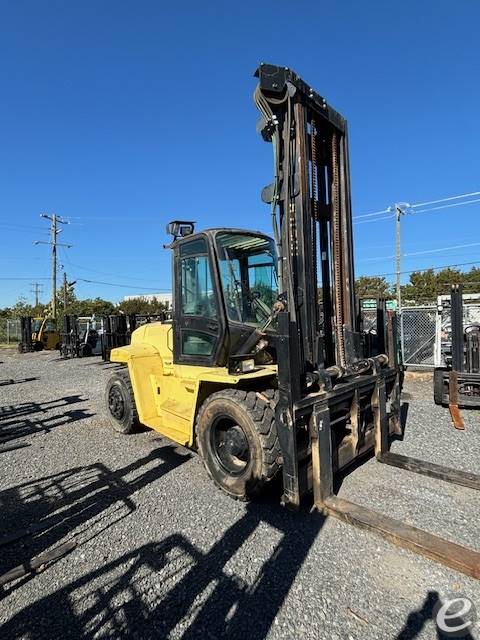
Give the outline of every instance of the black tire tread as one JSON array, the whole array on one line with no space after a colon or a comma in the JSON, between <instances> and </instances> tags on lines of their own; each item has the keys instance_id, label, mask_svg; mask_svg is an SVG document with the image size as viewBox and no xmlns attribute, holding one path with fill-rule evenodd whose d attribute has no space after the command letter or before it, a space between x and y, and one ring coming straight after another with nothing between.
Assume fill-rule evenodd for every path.
<instances>
[{"instance_id":1,"label":"black tire tread","mask_svg":"<svg viewBox=\"0 0 480 640\"><path fill-rule=\"evenodd\" d=\"M121 379L125 386L130 397L131 402L132 406L132 418L129 430L124 433L130 433L135 430L135 428L139 426L140 423L135 401L133 388L127 367L116 370L109 380L110 380L116 377ZM109 416L112 421L114 420L113 416Z\"/></svg>"},{"instance_id":2,"label":"black tire tread","mask_svg":"<svg viewBox=\"0 0 480 640\"><path fill-rule=\"evenodd\" d=\"M258 480L255 494L265 484L275 477L280 468L279 460L281 456L280 448L275 423L275 406L278 400L278 390L269 389L258 392L254 390L250 391L233 388L226 388L212 394L203 402L197 414L195 429L196 431L204 412L211 402L215 400L228 400L242 406L251 418L261 442L263 452L262 475ZM207 472L213 481L217 484L207 465L205 465ZM230 495L237 499L248 500L250 496L242 497Z\"/></svg>"}]
</instances>

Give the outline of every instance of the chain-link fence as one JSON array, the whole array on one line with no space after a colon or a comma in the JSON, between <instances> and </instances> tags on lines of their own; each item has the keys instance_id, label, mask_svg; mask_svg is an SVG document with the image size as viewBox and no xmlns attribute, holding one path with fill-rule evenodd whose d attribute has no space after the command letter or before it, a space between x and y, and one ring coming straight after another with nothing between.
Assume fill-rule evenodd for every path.
<instances>
[{"instance_id":1,"label":"chain-link fence","mask_svg":"<svg viewBox=\"0 0 480 640\"><path fill-rule=\"evenodd\" d=\"M21 339L21 324L19 318L13 319L4 318L0 318L0 344L5 344L9 345L18 343Z\"/></svg>"},{"instance_id":2,"label":"chain-link fence","mask_svg":"<svg viewBox=\"0 0 480 640\"><path fill-rule=\"evenodd\" d=\"M426 368L433 368L434 363L435 329L437 308L434 306L425 306L421 307L403 307L401 313L401 335L403 362L407 366Z\"/></svg>"}]
</instances>

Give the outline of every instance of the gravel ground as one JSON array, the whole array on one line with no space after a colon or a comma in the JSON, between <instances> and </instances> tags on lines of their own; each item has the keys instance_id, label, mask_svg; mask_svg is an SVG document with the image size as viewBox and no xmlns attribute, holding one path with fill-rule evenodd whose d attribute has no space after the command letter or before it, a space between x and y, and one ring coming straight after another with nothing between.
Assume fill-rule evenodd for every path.
<instances>
[{"instance_id":1,"label":"gravel ground","mask_svg":"<svg viewBox=\"0 0 480 640\"><path fill-rule=\"evenodd\" d=\"M126 437L112 432L103 409L103 387L113 366L95 358L62 362L55 353L20 354L0 350L1 378L12 378L16 383L0 387L0 446L12 450L0 452L1 535L32 524L41 526L34 534L0 547L0 573L75 536L77 546L70 554L31 577L21 579L0 591L0 637L8 639L125 638L271 638L386 639L438 638L431 614L439 600L453 595L469 597L480 611L480 583L397 547L380 538L318 514L288 513L272 497L266 504L239 504L214 489L197 457L148 430ZM348 475L338 494L479 550L480 499L476 492L382 465L372 459ZM467 430L459 433L452 428L447 410L433 405L431 381L408 379L403 400L409 405L405 440L393 443L393 451L479 473L480 427L479 413L463 411ZM480 638L479 626L470 627L470 638Z\"/></svg>"}]
</instances>

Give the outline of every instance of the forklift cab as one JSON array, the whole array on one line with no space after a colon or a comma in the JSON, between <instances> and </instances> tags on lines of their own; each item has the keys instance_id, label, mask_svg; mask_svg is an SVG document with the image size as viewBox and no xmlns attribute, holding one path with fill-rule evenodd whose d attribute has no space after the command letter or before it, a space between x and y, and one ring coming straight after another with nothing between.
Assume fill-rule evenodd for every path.
<instances>
[{"instance_id":1,"label":"forklift cab","mask_svg":"<svg viewBox=\"0 0 480 640\"><path fill-rule=\"evenodd\" d=\"M272 307L278 296L277 271L277 260L274 242L268 236L255 232L233 229L213 229L198 233L190 233L173 242L174 303L173 342L174 362L180 364L195 364L207 366L226 366L232 356L240 356L248 340L269 322ZM270 323L269 332L275 330Z\"/></svg>"},{"instance_id":2,"label":"forklift cab","mask_svg":"<svg viewBox=\"0 0 480 640\"><path fill-rule=\"evenodd\" d=\"M48 318L34 318L32 325L32 342L37 345L36 349L54 350L59 348L59 334L57 330L55 319L46 317Z\"/></svg>"}]
</instances>

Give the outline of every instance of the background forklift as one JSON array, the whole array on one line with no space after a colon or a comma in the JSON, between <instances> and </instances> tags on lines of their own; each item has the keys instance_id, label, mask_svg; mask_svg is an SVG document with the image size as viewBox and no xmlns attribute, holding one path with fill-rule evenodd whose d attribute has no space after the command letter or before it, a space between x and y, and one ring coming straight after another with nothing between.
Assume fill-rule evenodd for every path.
<instances>
[{"instance_id":1,"label":"background forklift","mask_svg":"<svg viewBox=\"0 0 480 640\"><path fill-rule=\"evenodd\" d=\"M168 312L163 312L155 316L138 314L129 314L131 315L119 314L106 316L103 323L102 342L102 357L104 361L109 361L112 349L130 344L132 332L139 326L146 323L158 321L163 321L168 317Z\"/></svg>"},{"instance_id":2,"label":"background forklift","mask_svg":"<svg viewBox=\"0 0 480 640\"><path fill-rule=\"evenodd\" d=\"M435 364L434 377L434 399L436 404L449 406L454 426L463 431L464 424L459 407L480 408L480 298L478 294L463 295L461 285L453 285L450 297L440 295L437 304L436 335L434 357Z\"/></svg>"},{"instance_id":3,"label":"background forklift","mask_svg":"<svg viewBox=\"0 0 480 640\"><path fill-rule=\"evenodd\" d=\"M22 353L45 350L57 350L60 346L60 335L57 329L56 323L54 319L48 316L44 318L39 317L33 318L29 316L25 316L21 318L21 340L18 345L18 351Z\"/></svg>"},{"instance_id":4,"label":"background forklift","mask_svg":"<svg viewBox=\"0 0 480 640\"><path fill-rule=\"evenodd\" d=\"M63 319L63 330L61 337L60 353L63 358L86 357L94 355L100 355L102 352L102 342L103 320L96 319L94 315L90 317L80 317L70 314L66 314Z\"/></svg>"},{"instance_id":5,"label":"background forklift","mask_svg":"<svg viewBox=\"0 0 480 640\"><path fill-rule=\"evenodd\" d=\"M389 452L390 437L401 434L400 407L402 372L398 364L393 315L386 324L379 304L376 330L387 338L375 340L383 352L375 352L375 342L362 339L354 291L352 224L346 120L289 68L261 64L256 74L259 80L254 99L262 116L258 129L264 139L273 145L275 168L273 183L262 191L262 199L270 204L274 239L257 232L225 228L194 233L193 222L171 222L167 231L172 235L174 306L172 323L148 323L132 333L131 345L111 350L110 360L128 366L115 372L107 383L105 398L113 428L129 434L139 422L182 444L197 449L212 480L227 494L242 501L259 495L274 477L282 475L283 503L295 509L312 490L315 508L348 522L380 533L393 542L480 578L480 554L334 495L334 476L372 450L382 462L479 490L479 477Z\"/></svg>"}]
</instances>

